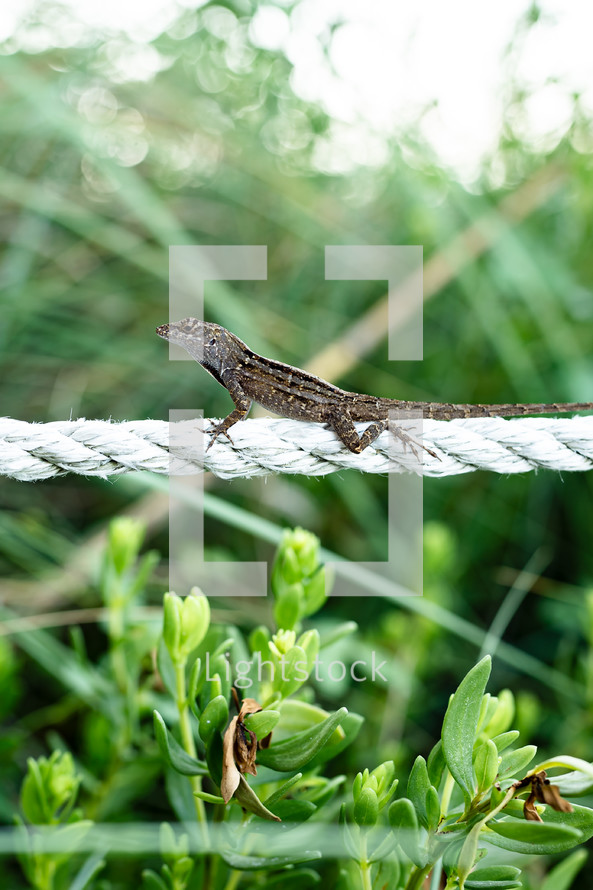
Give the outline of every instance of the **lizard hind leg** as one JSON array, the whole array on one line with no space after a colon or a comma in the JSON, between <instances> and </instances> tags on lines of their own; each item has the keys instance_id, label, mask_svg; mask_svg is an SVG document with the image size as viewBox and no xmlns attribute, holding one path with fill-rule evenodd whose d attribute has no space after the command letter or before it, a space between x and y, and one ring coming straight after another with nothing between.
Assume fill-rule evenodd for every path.
<instances>
[{"instance_id":1,"label":"lizard hind leg","mask_svg":"<svg viewBox=\"0 0 593 890\"><path fill-rule=\"evenodd\" d=\"M339 413L335 413L330 416L327 425L332 428L338 437L349 450L354 453L360 453L368 447L388 426L388 419L380 420L372 422L363 433L359 435L348 411L342 411Z\"/></svg>"},{"instance_id":2,"label":"lizard hind leg","mask_svg":"<svg viewBox=\"0 0 593 890\"><path fill-rule=\"evenodd\" d=\"M421 462L420 450L424 450L433 457L438 458L438 456L411 435L395 420L383 419L371 422L360 436L348 411L343 411L331 415L328 424L347 448L354 453L361 453L379 437L386 429L390 430L391 434L403 444L404 451L409 448L417 461Z\"/></svg>"}]
</instances>

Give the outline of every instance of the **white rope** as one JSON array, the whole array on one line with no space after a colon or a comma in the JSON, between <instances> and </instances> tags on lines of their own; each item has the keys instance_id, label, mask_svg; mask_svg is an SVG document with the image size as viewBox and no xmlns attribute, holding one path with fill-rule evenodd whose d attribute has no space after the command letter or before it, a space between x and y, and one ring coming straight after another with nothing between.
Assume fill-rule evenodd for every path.
<instances>
[{"instance_id":1,"label":"white rope","mask_svg":"<svg viewBox=\"0 0 593 890\"><path fill-rule=\"evenodd\" d=\"M83 419L38 424L0 417L0 474L24 481L40 480L68 473L104 477L141 469L161 474L184 475L208 470L222 478L259 476L274 473L322 475L348 468L371 473L412 472L428 476L446 476L481 469L503 474L518 473L540 468L562 471L584 471L593 468L593 416L562 419L536 418L507 420L496 418L422 422L423 445L438 454L438 458L421 449L420 460L387 432L358 456L346 450L333 432L319 424L268 418L241 421L231 428L232 444L221 435L207 452L203 452L202 424L210 425L211 421L184 421L173 424L153 420L122 422ZM367 424L356 424L360 432Z\"/></svg>"}]
</instances>

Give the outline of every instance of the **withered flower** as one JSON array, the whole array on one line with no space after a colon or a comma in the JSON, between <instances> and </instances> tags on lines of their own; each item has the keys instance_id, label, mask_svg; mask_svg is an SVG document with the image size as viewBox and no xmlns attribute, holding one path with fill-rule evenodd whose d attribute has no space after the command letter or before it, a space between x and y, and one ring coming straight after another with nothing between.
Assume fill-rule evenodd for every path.
<instances>
[{"instance_id":1,"label":"withered flower","mask_svg":"<svg viewBox=\"0 0 593 890\"><path fill-rule=\"evenodd\" d=\"M571 804L561 797L558 786L551 784L544 769L542 771L527 777L518 784L518 787L524 787L531 784L531 792L524 805L524 816L527 820L541 822L543 821L539 814L535 805L536 801L540 803L548 804L556 811L568 813L573 812L573 808Z\"/></svg>"},{"instance_id":2,"label":"withered flower","mask_svg":"<svg viewBox=\"0 0 593 890\"><path fill-rule=\"evenodd\" d=\"M221 795L225 803L229 802L236 790L240 782L241 774L248 773L252 775L257 775L255 763L258 746L256 734L245 726L243 721L247 715L256 713L262 710L261 705L251 698L245 698L241 704L238 715L232 719L224 734L223 741L223 755L221 789ZM263 747L268 747L271 733L259 745ZM236 705L240 707L234 687L232 690Z\"/></svg>"}]
</instances>

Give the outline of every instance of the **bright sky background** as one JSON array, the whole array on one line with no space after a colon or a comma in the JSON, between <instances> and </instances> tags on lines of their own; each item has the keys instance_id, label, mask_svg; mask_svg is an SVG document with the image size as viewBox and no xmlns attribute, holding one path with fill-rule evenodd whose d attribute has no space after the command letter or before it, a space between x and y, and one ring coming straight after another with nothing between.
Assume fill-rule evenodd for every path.
<instances>
[{"instance_id":1,"label":"bright sky background","mask_svg":"<svg viewBox=\"0 0 593 890\"><path fill-rule=\"evenodd\" d=\"M532 5L526 0L500 0L495 6L470 0L419 0L415 3L389 0L302 0L289 17L280 0L273 4L261 4L250 29L253 42L263 47L283 49L295 67L292 86L301 97L320 103L336 120L331 156L318 158L320 165L339 171L341 144L344 171L358 153L362 163L379 164L384 160L383 134L416 124L443 163L453 168L463 180L472 181L482 158L496 142L501 116L503 83L508 80L503 58L521 16ZM523 85L532 90L525 118L516 123L522 137L550 149L562 136L570 118L572 92L581 93L583 105L593 116L593 4L588 0L541 0L542 19L528 34L515 70ZM109 33L122 30L139 45L132 77L145 78L159 69L158 58L142 46L168 27L182 8L197 8L193 0L66 0L73 12L71 23L58 29L60 45L75 44L86 26ZM0 8L0 39L9 38L18 23L33 7L33 0L13 0ZM28 49L44 49L53 36L41 30L30 34ZM322 48L330 26L337 23L328 63Z\"/></svg>"}]
</instances>

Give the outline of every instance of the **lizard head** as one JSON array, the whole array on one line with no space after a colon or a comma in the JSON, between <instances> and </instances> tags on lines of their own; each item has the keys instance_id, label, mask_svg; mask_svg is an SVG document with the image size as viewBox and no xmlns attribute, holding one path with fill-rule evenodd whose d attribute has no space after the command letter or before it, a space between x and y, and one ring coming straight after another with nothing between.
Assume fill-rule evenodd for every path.
<instances>
[{"instance_id":1,"label":"lizard head","mask_svg":"<svg viewBox=\"0 0 593 890\"><path fill-rule=\"evenodd\" d=\"M220 374L229 355L229 341L236 339L233 335L220 325L203 321L195 318L188 317L177 322L158 326L156 330L157 335L170 342L182 347L197 361L216 376Z\"/></svg>"}]
</instances>

